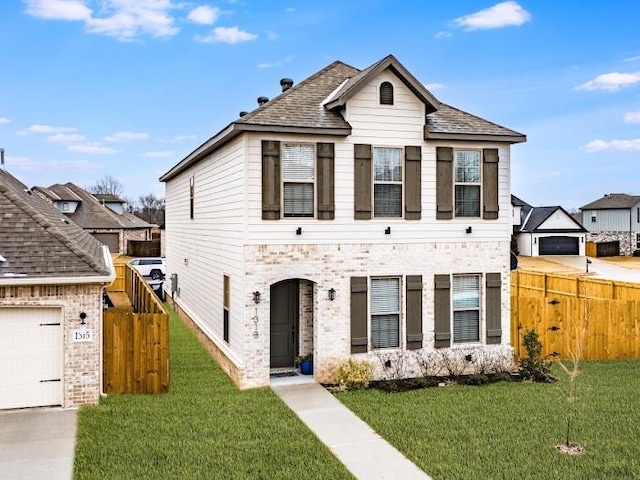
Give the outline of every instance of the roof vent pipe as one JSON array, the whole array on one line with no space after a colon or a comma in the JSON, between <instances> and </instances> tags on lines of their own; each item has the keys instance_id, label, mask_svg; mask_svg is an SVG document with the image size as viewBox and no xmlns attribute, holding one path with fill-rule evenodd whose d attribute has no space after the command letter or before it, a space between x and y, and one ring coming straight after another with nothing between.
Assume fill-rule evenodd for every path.
<instances>
[{"instance_id":1,"label":"roof vent pipe","mask_svg":"<svg viewBox=\"0 0 640 480\"><path fill-rule=\"evenodd\" d=\"M280 84L282 88L282 92L284 92L286 91L293 86L293 80L289 78L284 78L280 80Z\"/></svg>"},{"instance_id":2,"label":"roof vent pipe","mask_svg":"<svg viewBox=\"0 0 640 480\"><path fill-rule=\"evenodd\" d=\"M0 168L1 170L5 170L5 158L4 156L5 152L4 148L0 148Z\"/></svg>"},{"instance_id":3,"label":"roof vent pipe","mask_svg":"<svg viewBox=\"0 0 640 480\"><path fill-rule=\"evenodd\" d=\"M242 117L246 116L249 112L245 111L241 111L239 114L240 117Z\"/></svg>"},{"instance_id":4,"label":"roof vent pipe","mask_svg":"<svg viewBox=\"0 0 640 480\"><path fill-rule=\"evenodd\" d=\"M262 97L258 97L257 102L260 107L269 101L269 98L264 96L260 96Z\"/></svg>"}]
</instances>

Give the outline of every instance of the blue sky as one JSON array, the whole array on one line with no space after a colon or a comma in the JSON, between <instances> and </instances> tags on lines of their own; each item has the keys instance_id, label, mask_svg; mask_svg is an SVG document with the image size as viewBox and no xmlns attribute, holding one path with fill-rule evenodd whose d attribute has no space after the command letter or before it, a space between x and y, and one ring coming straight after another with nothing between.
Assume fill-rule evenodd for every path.
<instances>
[{"instance_id":1,"label":"blue sky","mask_svg":"<svg viewBox=\"0 0 640 480\"><path fill-rule=\"evenodd\" d=\"M236 118L239 111L254 109L257 96L275 97L280 91L279 80L287 76L298 82L338 59L361 70L390 53L396 56L439 100L526 134L529 142L512 147L512 192L533 205L558 205L575 209L613 191L640 195L640 6L636 0L598 1L408 1L386 0L296 1L64 0L5 0L0 3L2 38L0 45L0 147L5 148L7 169L29 186L68 182L88 187L107 174L119 180L131 200L150 192L163 197L164 187L157 178L213 134Z\"/></svg>"}]
</instances>

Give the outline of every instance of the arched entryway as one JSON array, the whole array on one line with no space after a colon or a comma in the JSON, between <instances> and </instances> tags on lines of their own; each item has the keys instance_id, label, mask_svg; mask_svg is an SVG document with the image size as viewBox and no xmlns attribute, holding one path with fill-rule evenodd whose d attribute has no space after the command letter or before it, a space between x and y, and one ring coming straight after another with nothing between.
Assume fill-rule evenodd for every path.
<instances>
[{"instance_id":1,"label":"arched entryway","mask_svg":"<svg viewBox=\"0 0 640 480\"><path fill-rule=\"evenodd\" d=\"M313 338L314 282L302 279L289 279L273 284L270 288L270 368L294 368L296 356L313 352Z\"/></svg>"}]
</instances>

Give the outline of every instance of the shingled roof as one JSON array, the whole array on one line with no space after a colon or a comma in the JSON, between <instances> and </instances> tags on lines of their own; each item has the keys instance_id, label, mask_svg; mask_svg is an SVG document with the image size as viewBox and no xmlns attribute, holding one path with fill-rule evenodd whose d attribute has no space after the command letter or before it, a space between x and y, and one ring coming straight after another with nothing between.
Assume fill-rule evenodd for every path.
<instances>
[{"instance_id":1,"label":"shingled roof","mask_svg":"<svg viewBox=\"0 0 640 480\"><path fill-rule=\"evenodd\" d=\"M81 227L85 229L150 229L152 225L138 217L128 212L121 214L115 212L103 205L101 201L92 194L71 182L64 184L56 184L46 188L40 187L33 187L43 193L52 192L60 196L60 192L66 191L75 196L74 201L80 202L78 208L73 212L64 214ZM105 202L112 202L112 201L123 202L119 198L111 195L105 198ZM48 195L51 200L57 200L56 198ZM116 200L112 200L106 199L112 197Z\"/></svg>"},{"instance_id":2,"label":"shingled roof","mask_svg":"<svg viewBox=\"0 0 640 480\"><path fill-rule=\"evenodd\" d=\"M244 131L279 133L303 133L346 136L351 135L351 126L342 115L342 111L348 100L383 70L390 69L425 105L424 139L473 140L513 143L524 142L527 136L452 107L441 103L391 54L362 71L339 61L334 62L296 85L286 90L249 113L235 120L197 148L161 177L160 181L167 181L214 151Z\"/></svg>"},{"instance_id":3,"label":"shingled roof","mask_svg":"<svg viewBox=\"0 0 640 480\"><path fill-rule=\"evenodd\" d=\"M635 196L622 193L612 193L610 194L605 194L602 198L581 207L581 210L613 209L630 209L640 202L640 196Z\"/></svg>"},{"instance_id":4,"label":"shingled roof","mask_svg":"<svg viewBox=\"0 0 640 480\"><path fill-rule=\"evenodd\" d=\"M102 244L37 195L31 193L24 184L4 170L0 170L0 255L5 260L0 262L0 283L9 280L36 278L40 280L55 277L56 279L73 278L75 283L81 283L77 277L84 277L85 281L108 281L113 274L112 267Z\"/></svg>"},{"instance_id":5,"label":"shingled roof","mask_svg":"<svg viewBox=\"0 0 640 480\"><path fill-rule=\"evenodd\" d=\"M555 232L586 232L586 229L567 212L560 206L549 206L547 207L532 207L524 223L519 230L521 232L527 232L532 233L538 231L549 231L546 229L540 229L544 222L548 219L555 213L559 211L565 214L576 226L576 228L570 229L551 229Z\"/></svg>"}]
</instances>

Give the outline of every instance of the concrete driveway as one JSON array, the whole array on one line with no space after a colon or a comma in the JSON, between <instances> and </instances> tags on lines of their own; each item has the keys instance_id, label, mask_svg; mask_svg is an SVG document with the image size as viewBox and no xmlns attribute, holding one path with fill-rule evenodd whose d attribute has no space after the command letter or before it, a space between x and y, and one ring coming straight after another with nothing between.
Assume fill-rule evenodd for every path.
<instances>
[{"instance_id":1,"label":"concrete driveway","mask_svg":"<svg viewBox=\"0 0 640 480\"><path fill-rule=\"evenodd\" d=\"M588 257L591 262L588 266L589 276L594 278L598 278L628 282L640 283L640 267L638 262L617 262ZM587 267L587 257L575 256L555 256L542 256L540 257L553 262L559 263L579 271L586 273Z\"/></svg>"},{"instance_id":2,"label":"concrete driveway","mask_svg":"<svg viewBox=\"0 0 640 480\"><path fill-rule=\"evenodd\" d=\"M14 480L67 480L72 479L75 445L77 409L48 408L46 409L32 409L0 411L0 478Z\"/></svg>"}]
</instances>

